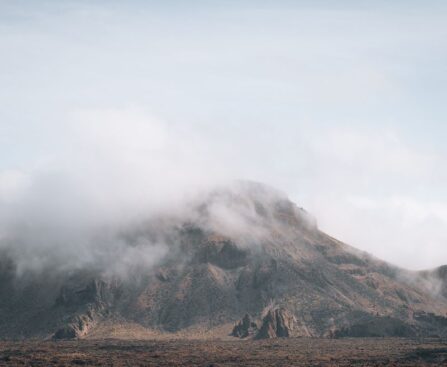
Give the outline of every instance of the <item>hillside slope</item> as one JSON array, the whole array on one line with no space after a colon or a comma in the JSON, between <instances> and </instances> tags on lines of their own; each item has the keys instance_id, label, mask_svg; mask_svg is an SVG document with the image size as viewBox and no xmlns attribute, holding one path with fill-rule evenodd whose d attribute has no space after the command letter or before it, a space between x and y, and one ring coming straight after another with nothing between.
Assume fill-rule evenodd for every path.
<instances>
[{"instance_id":1,"label":"hillside slope","mask_svg":"<svg viewBox=\"0 0 447 367\"><path fill-rule=\"evenodd\" d=\"M161 261L147 267L129 266L124 274L99 266L73 268L63 273L45 269L37 273L30 270L17 274L17 263L5 248L0 259L0 338L38 337L73 338L98 336L135 335L196 337L201 334L209 337L230 335L233 324L247 314L260 321L267 312L280 307L293 316L293 326L290 331L291 336L447 336L447 306L445 281L435 286L433 279L446 279L444 267L434 272L417 273L400 269L340 242L320 231L314 219L280 192L260 184L244 182L209 192L200 200L190 204L181 214L159 216L120 231L118 236L130 246L142 247L161 242L167 249Z\"/></svg>"}]
</instances>

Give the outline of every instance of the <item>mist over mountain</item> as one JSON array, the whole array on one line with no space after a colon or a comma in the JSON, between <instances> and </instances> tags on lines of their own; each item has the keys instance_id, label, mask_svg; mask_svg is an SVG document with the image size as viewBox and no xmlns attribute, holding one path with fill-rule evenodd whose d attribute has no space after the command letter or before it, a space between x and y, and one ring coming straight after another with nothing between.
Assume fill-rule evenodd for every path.
<instances>
[{"instance_id":1,"label":"mist over mountain","mask_svg":"<svg viewBox=\"0 0 447 367\"><path fill-rule=\"evenodd\" d=\"M187 337L226 337L232 333L233 326L246 314L257 333L237 334L246 337L302 336L445 336L447 321L446 276L443 268L424 272L408 271L387 263L336 240L318 229L317 220L290 200L286 194L260 183L239 181L209 187L172 206L150 211L147 215L85 226L78 224L61 227L51 222L18 223L2 238L0 268L0 337L5 338L35 337L46 338L77 338L101 336L144 337L182 336Z\"/></svg>"},{"instance_id":2,"label":"mist over mountain","mask_svg":"<svg viewBox=\"0 0 447 367\"><path fill-rule=\"evenodd\" d=\"M209 1L0 0L0 366L278 366L447 366L447 109L447 1L377 1L243 0Z\"/></svg>"}]
</instances>

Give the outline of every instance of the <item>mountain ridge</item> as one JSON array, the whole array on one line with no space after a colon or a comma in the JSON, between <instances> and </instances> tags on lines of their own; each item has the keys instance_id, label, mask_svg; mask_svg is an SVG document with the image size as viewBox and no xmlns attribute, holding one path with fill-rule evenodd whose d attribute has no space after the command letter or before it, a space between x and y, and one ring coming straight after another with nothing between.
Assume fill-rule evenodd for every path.
<instances>
[{"instance_id":1,"label":"mountain ridge","mask_svg":"<svg viewBox=\"0 0 447 367\"><path fill-rule=\"evenodd\" d=\"M387 263L341 242L320 231L314 218L280 192L258 183L240 182L211 191L203 199L188 205L187 215L166 216L144 221L119 233L120 240L139 254L144 254L163 242L164 255L157 263L144 266L131 264L123 271L92 266L72 269L64 273L53 274L50 268L36 274L31 271L17 276L15 260L4 250L0 266L0 338L87 338L94 335L111 336L112 326L128 325L129 334L138 329L141 335L156 337L168 335L227 337L237 322L246 314L261 323L263 316L279 308L290 314L290 336L329 337L354 336L447 336L446 267L420 272L408 271Z\"/></svg>"}]
</instances>

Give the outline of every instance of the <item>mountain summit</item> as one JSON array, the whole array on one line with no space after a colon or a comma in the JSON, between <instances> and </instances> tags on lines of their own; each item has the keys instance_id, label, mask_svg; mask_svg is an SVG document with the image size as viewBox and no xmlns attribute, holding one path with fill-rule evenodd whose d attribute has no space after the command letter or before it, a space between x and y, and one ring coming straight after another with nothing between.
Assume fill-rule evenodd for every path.
<instances>
[{"instance_id":1,"label":"mountain summit","mask_svg":"<svg viewBox=\"0 0 447 367\"><path fill-rule=\"evenodd\" d=\"M155 216L119 229L109 241L120 241L138 258L123 256L119 269L96 263L72 267L63 272L49 267L43 269L18 271L21 260L5 247L0 260L0 338L36 337L51 338L175 336L192 337L242 337L254 338L284 336L447 336L446 270L442 268L433 271L413 272L399 268L349 246L320 231L314 218L289 200L285 194L261 184L248 182L239 182L213 190L172 213Z\"/></svg>"}]
</instances>

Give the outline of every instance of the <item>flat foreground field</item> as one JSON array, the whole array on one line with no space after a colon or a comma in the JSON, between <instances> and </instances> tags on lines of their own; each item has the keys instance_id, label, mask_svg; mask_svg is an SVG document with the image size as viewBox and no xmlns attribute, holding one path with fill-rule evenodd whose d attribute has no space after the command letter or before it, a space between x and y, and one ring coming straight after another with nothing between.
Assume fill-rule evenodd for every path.
<instances>
[{"instance_id":1,"label":"flat foreground field","mask_svg":"<svg viewBox=\"0 0 447 367\"><path fill-rule=\"evenodd\" d=\"M53 342L49 341L0 342L0 366L171 366L326 366L447 366L447 343L437 340L379 339L303 339L280 339L261 341L198 341L184 340L162 341L96 340L66 341Z\"/></svg>"}]
</instances>

